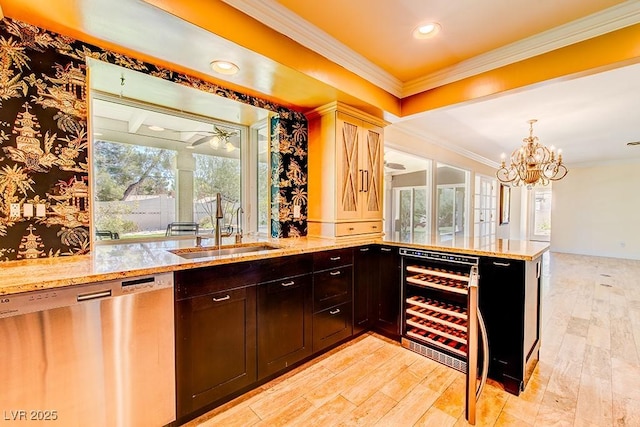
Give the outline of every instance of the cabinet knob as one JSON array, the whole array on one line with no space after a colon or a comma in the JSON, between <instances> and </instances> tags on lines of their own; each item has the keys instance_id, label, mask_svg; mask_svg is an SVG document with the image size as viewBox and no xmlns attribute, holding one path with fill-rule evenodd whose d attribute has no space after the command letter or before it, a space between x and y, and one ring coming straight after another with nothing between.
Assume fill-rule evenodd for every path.
<instances>
[{"instance_id":1,"label":"cabinet knob","mask_svg":"<svg viewBox=\"0 0 640 427\"><path fill-rule=\"evenodd\" d=\"M228 300L230 299L230 295L226 295L225 297L218 298L214 297L212 298L214 302L218 302Z\"/></svg>"},{"instance_id":2,"label":"cabinet knob","mask_svg":"<svg viewBox=\"0 0 640 427\"><path fill-rule=\"evenodd\" d=\"M340 313L340 309L336 309L329 312L332 316L333 315Z\"/></svg>"}]
</instances>

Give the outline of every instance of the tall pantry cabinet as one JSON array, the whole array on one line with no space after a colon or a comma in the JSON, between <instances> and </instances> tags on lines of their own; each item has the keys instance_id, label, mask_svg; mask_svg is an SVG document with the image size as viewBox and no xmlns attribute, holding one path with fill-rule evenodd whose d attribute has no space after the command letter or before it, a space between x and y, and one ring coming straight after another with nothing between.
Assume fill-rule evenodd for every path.
<instances>
[{"instance_id":1,"label":"tall pantry cabinet","mask_svg":"<svg viewBox=\"0 0 640 427\"><path fill-rule=\"evenodd\" d=\"M362 235L382 235L383 153L383 131L384 121L340 103L332 103L309 112L307 116L309 123L309 146L308 150L309 168L308 190L309 194L308 231L309 236L344 237Z\"/></svg>"}]
</instances>

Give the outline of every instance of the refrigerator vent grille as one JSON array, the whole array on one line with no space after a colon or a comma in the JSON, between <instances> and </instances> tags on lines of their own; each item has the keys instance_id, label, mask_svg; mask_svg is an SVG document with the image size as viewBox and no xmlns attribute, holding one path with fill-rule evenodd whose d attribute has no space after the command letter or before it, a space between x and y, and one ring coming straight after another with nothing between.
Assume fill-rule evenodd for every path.
<instances>
[{"instance_id":1,"label":"refrigerator vent grille","mask_svg":"<svg viewBox=\"0 0 640 427\"><path fill-rule=\"evenodd\" d=\"M461 372L466 373L467 369L467 363L437 350L407 339L402 338L402 345L410 350L436 361L440 363L453 368Z\"/></svg>"}]
</instances>

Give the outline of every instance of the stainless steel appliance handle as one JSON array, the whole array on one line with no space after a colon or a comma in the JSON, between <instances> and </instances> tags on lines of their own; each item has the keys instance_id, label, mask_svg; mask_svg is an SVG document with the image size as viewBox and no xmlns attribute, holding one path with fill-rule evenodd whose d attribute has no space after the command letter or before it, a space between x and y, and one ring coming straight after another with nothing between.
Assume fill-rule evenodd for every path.
<instances>
[{"instance_id":1,"label":"stainless steel appliance handle","mask_svg":"<svg viewBox=\"0 0 640 427\"><path fill-rule=\"evenodd\" d=\"M488 371L489 355L488 342L485 324L481 313L479 309L478 298L478 279L479 279L477 266L472 266L470 272L470 278L468 288L468 307L467 344L468 342L467 367L466 402L465 415L469 424L475 425L476 411L476 404L478 400L486 382ZM478 332L480 332L482 341L483 361L479 387L478 383Z\"/></svg>"},{"instance_id":2,"label":"stainless steel appliance handle","mask_svg":"<svg viewBox=\"0 0 640 427\"><path fill-rule=\"evenodd\" d=\"M77 302L81 302L108 297L112 296L112 291L113 290L110 289L106 290L94 292L93 292L85 294L78 294L77 297Z\"/></svg>"},{"instance_id":3,"label":"stainless steel appliance handle","mask_svg":"<svg viewBox=\"0 0 640 427\"><path fill-rule=\"evenodd\" d=\"M478 320L478 324L481 335L483 347L483 364L482 368L480 384L476 392L476 400L478 400L486 382L488 374L489 360L489 355L488 340L485 323L480 310L478 307L477 314Z\"/></svg>"}]
</instances>

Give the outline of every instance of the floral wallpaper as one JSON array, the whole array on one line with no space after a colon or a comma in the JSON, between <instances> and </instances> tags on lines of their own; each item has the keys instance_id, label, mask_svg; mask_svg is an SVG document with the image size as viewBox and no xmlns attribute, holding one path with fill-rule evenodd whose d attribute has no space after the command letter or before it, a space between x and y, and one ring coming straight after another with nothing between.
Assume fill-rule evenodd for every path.
<instances>
[{"instance_id":1,"label":"floral wallpaper","mask_svg":"<svg viewBox=\"0 0 640 427\"><path fill-rule=\"evenodd\" d=\"M89 57L150 74L174 82L272 111L277 114L272 119L271 161L272 169L272 236L277 237L306 236L307 190L307 121L303 114L265 100L254 97L69 38L20 21L5 18L0 24L0 261L4 261L85 254L89 252L91 235L89 183L91 176L88 166L86 67L85 59Z\"/></svg>"},{"instance_id":2,"label":"floral wallpaper","mask_svg":"<svg viewBox=\"0 0 640 427\"><path fill-rule=\"evenodd\" d=\"M307 234L307 166L307 140L308 134L306 121L283 121L278 117L274 117L271 122L271 192L271 221L272 237L299 237Z\"/></svg>"}]
</instances>

